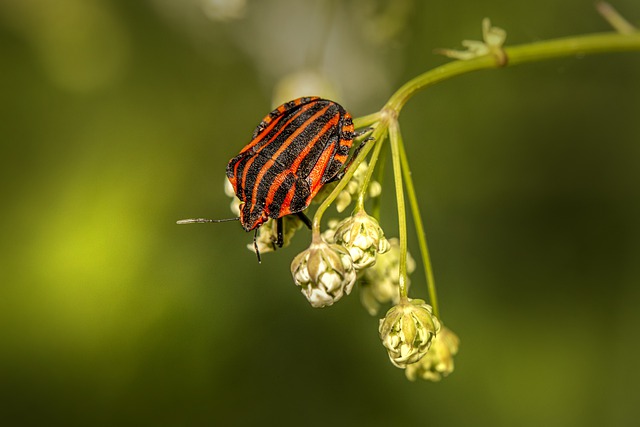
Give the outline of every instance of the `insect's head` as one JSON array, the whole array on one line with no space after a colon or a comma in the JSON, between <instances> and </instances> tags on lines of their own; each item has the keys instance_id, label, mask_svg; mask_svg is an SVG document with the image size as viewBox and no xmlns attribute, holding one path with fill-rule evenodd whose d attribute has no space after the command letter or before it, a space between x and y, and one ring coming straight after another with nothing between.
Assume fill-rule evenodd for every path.
<instances>
[{"instance_id":1,"label":"insect's head","mask_svg":"<svg viewBox=\"0 0 640 427\"><path fill-rule=\"evenodd\" d=\"M269 219L269 217L263 206L257 205L253 206L253 210L251 209L251 205L246 203L241 203L239 207L240 211L240 221L243 227L247 232L255 229L260 226Z\"/></svg>"}]
</instances>

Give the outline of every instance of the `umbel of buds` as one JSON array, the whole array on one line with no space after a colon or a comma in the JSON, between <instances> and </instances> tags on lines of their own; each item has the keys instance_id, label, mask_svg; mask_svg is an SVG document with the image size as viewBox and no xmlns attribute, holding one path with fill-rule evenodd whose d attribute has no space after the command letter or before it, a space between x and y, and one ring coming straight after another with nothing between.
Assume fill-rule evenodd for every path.
<instances>
[{"instance_id":1,"label":"umbel of buds","mask_svg":"<svg viewBox=\"0 0 640 427\"><path fill-rule=\"evenodd\" d=\"M422 300L416 299L408 299L391 308L384 318L380 320L379 333L383 344L386 348L391 362L399 368L405 368L409 365L417 362L426 355L432 342L440 329L439 321L433 316L431 307Z\"/></svg>"},{"instance_id":2,"label":"umbel of buds","mask_svg":"<svg viewBox=\"0 0 640 427\"><path fill-rule=\"evenodd\" d=\"M347 217L337 225L334 236L334 241L348 250L353 261L354 267L358 270L364 269L370 267L375 264L377 255L389 251L390 245L385 237L382 229L376 219L369 216L364 210L360 210L352 216Z\"/></svg>"},{"instance_id":3,"label":"umbel of buds","mask_svg":"<svg viewBox=\"0 0 640 427\"><path fill-rule=\"evenodd\" d=\"M341 246L334 244L328 244L322 239L314 241L309 248L295 257L291 265L291 270L295 284L300 287L302 292L313 307L319 308L332 305L346 294L350 293L356 280L356 273L349 252Z\"/></svg>"},{"instance_id":4,"label":"umbel of buds","mask_svg":"<svg viewBox=\"0 0 640 427\"><path fill-rule=\"evenodd\" d=\"M408 379L414 381L418 378L433 381L438 381L444 376L446 376L454 371L454 364L453 357L457 354L459 345L459 338L449 329L442 325L441 330L434 339L429 350L425 356L416 363L407 366L405 372Z\"/></svg>"}]
</instances>

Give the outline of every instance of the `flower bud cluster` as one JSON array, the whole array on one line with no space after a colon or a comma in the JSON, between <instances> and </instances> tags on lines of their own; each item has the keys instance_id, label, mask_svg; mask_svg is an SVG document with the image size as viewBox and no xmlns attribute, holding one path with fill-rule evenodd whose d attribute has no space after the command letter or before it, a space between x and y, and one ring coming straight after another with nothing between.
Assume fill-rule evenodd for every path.
<instances>
[{"instance_id":1,"label":"flower bud cluster","mask_svg":"<svg viewBox=\"0 0 640 427\"><path fill-rule=\"evenodd\" d=\"M449 329L442 325L441 329L434 339L426 355L417 362L407 366L405 372L408 379L414 381L419 378L432 381L438 381L443 377L449 375L454 369L454 364L453 357L457 354L459 345L459 338Z\"/></svg>"},{"instance_id":2,"label":"flower bud cluster","mask_svg":"<svg viewBox=\"0 0 640 427\"><path fill-rule=\"evenodd\" d=\"M391 361L396 367L405 368L409 365L417 362L427 354L432 342L440 330L440 323L432 313L432 308L422 300L416 299L409 299L393 307L389 310L384 318L380 320L379 333L383 344L386 348Z\"/></svg>"},{"instance_id":3,"label":"flower bud cluster","mask_svg":"<svg viewBox=\"0 0 640 427\"><path fill-rule=\"evenodd\" d=\"M349 252L341 246L334 244L328 244L322 240L318 242L313 242L309 248L295 257L291 265L291 270L295 284L300 287L302 292L313 307L319 308L332 305L346 294L350 293L356 280L356 273Z\"/></svg>"},{"instance_id":4,"label":"flower bud cluster","mask_svg":"<svg viewBox=\"0 0 640 427\"><path fill-rule=\"evenodd\" d=\"M350 293L355 281L356 273L374 266L378 255L386 252L390 249L390 245L376 219L370 216L362 210L339 222L335 220L330 221L328 230L323 233L320 243L314 242L308 249L297 256L292 263L291 269L295 284L301 287L303 292L313 307L322 307L331 305L345 294Z\"/></svg>"},{"instance_id":5,"label":"flower bud cluster","mask_svg":"<svg viewBox=\"0 0 640 427\"><path fill-rule=\"evenodd\" d=\"M389 251L390 245L376 219L370 216L363 210L361 210L337 224L333 238L334 241L348 250L354 263L355 270L360 270L368 268L374 265L378 254L382 254Z\"/></svg>"}]
</instances>

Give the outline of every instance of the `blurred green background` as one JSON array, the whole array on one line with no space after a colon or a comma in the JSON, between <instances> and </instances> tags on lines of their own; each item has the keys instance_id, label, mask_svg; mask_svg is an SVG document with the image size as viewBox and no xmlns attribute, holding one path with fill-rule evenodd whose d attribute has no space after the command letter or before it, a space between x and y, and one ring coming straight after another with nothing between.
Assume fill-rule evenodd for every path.
<instances>
[{"instance_id":1,"label":"blurred green background","mask_svg":"<svg viewBox=\"0 0 640 427\"><path fill-rule=\"evenodd\" d=\"M329 309L313 310L292 283L288 267L294 255L307 246L310 234L303 229L292 246L265 256L260 266L246 246L252 238L234 223L205 226L176 226L176 219L195 216L230 217L223 186L225 163L246 144L259 120L283 97L327 93L358 116L377 111L396 88L415 75L447 61L431 53L437 47L459 47L461 39L479 39L482 17L507 30L510 44L609 30L588 0L472 1L119 0L4 0L0 2L0 122L3 201L0 222L0 425L83 425L272 425L634 426L640 416L638 353L640 318L640 52L565 59L462 76L417 95L404 109L401 122L426 222L445 322L462 338L455 372L440 383L410 382L390 363L377 336L377 322L360 305L357 291ZM382 224L389 237L397 234L391 179L386 180ZM635 0L616 0L614 5L633 22L640 23L640 4ZM427 297L421 268L412 277L412 296ZM414 237L409 248L418 257Z\"/></svg>"}]
</instances>

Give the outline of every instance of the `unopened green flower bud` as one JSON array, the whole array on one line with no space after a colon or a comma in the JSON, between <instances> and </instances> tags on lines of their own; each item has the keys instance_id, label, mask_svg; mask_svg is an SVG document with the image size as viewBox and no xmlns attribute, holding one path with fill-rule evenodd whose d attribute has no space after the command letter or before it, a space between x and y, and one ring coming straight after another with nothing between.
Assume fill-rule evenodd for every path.
<instances>
[{"instance_id":1,"label":"unopened green flower bud","mask_svg":"<svg viewBox=\"0 0 640 427\"><path fill-rule=\"evenodd\" d=\"M352 216L346 218L337 225L334 237L335 243L344 246L349 252L353 261L354 267L358 270L364 269L370 267L375 264L377 255L389 251L390 245L376 219L370 216L363 209Z\"/></svg>"},{"instance_id":2,"label":"unopened green flower bud","mask_svg":"<svg viewBox=\"0 0 640 427\"><path fill-rule=\"evenodd\" d=\"M331 305L342 297L345 293L350 294L356 279L356 273L349 253L341 246L322 241L318 243L312 243L310 247L295 257L291 265L291 270L295 284L301 287L301 291L313 307L319 308Z\"/></svg>"},{"instance_id":3,"label":"unopened green flower bud","mask_svg":"<svg viewBox=\"0 0 640 427\"><path fill-rule=\"evenodd\" d=\"M440 330L440 324L432 313L432 308L422 300L416 299L410 299L391 308L384 318L380 320L379 333L383 344L387 349L390 360L397 367L404 368L408 365L417 362L427 353L434 338Z\"/></svg>"},{"instance_id":4,"label":"unopened green flower bud","mask_svg":"<svg viewBox=\"0 0 640 427\"><path fill-rule=\"evenodd\" d=\"M379 182L375 181L370 181L368 191L368 195L370 198L374 198L380 196L382 191L382 186Z\"/></svg>"},{"instance_id":5,"label":"unopened green flower bud","mask_svg":"<svg viewBox=\"0 0 640 427\"><path fill-rule=\"evenodd\" d=\"M338 195L336 199L336 210L339 212L343 212L346 208L346 207L350 205L352 201L352 197L350 193L346 190L342 190Z\"/></svg>"},{"instance_id":6,"label":"unopened green flower bud","mask_svg":"<svg viewBox=\"0 0 640 427\"><path fill-rule=\"evenodd\" d=\"M432 381L438 381L443 377L454 371L454 362L453 358L457 354L459 345L459 338L449 329L442 325L441 329L434 339L426 355L416 363L410 364L406 367L405 374L409 380L414 381L419 378Z\"/></svg>"},{"instance_id":7,"label":"unopened green flower bud","mask_svg":"<svg viewBox=\"0 0 640 427\"><path fill-rule=\"evenodd\" d=\"M375 265L362 271L359 277L360 285L360 296L361 302L367 311L373 316L377 315L382 304L392 303L396 305L399 301L399 265L401 253L400 252L399 241L396 237L388 240L390 246L390 250L383 254L378 255ZM406 266L408 275L412 273L416 267L414 259L407 252ZM408 277L405 283L408 289L410 285L410 281Z\"/></svg>"}]
</instances>

